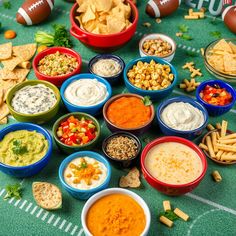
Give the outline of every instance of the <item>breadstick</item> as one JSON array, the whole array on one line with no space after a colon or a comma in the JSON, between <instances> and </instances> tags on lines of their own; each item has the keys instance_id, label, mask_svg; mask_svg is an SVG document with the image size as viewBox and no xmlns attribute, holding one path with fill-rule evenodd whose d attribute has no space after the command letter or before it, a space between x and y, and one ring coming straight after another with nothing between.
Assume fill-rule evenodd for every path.
<instances>
[{"instance_id":1,"label":"breadstick","mask_svg":"<svg viewBox=\"0 0 236 236\"><path fill-rule=\"evenodd\" d=\"M205 144L201 143L199 145L200 148L205 150L208 151L210 150L208 148Z\"/></svg>"},{"instance_id":2,"label":"breadstick","mask_svg":"<svg viewBox=\"0 0 236 236\"><path fill-rule=\"evenodd\" d=\"M208 124L207 127L208 130L211 131L215 129L215 128L212 124Z\"/></svg>"},{"instance_id":3,"label":"breadstick","mask_svg":"<svg viewBox=\"0 0 236 236\"><path fill-rule=\"evenodd\" d=\"M216 155L216 159L219 160L220 160L222 155L224 152L223 150L219 150Z\"/></svg>"},{"instance_id":4,"label":"breadstick","mask_svg":"<svg viewBox=\"0 0 236 236\"><path fill-rule=\"evenodd\" d=\"M183 80L183 81L187 86L187 88L190 84L190 82L186 79Z\"/></svg>"},{"instance_id":5,"label":"breadstick","mask_svg":"<svg viewBox=\"0 0 236 236\"><path fill-rule=\"evenodd\" d=\"M26 61L19 63L18 66L24 69L30 69L31 67L31 63L29 61Z\"/></svg>"},{"instance_id":6,"label":"breadstick","mask_svg":"<svg viewBox=\"0 0 236 236\"><path fill-rule=\"evenodd\" d=\"M236 133L232 133L234 134L230 134L223 137L220 137L219 140L231 139L236 138Z\"/></svg>"},{"instance_id":7,"label":"breadstick","mask_svg":"<svg viewBox=\"0 0 236 236\"><path fill-rule=\"evenodd\" d=\"M220 142L218 143L223 144L232 144L236 143L236 139L223 139L218 141Z\"/></svg>"},{"instance_id":8,"label":"breadstick","mask_svg":"<svg viewBox=\"0 0 236 236\"><path fill-rule=\"evenodd\" d=\"M159 219L161 223L162 223L171 228L173 225L173 221L169 220L167 217L163 216L162 215Z\"/></svg>"},{"instance_id":9,"label":"breadstick","mask_svg":"<svg viewBox=\"0 0 236 236\"><path fill-rule=\"evenodd\" d=\"M186 15L185 14L184 19L192 20L199 19L199 17L197 16L190 15Z\"/></svg>"},{"instance_id":10,"label":"breadstick","mask_svg":"<svg viewBox=\"0 0 236 236\"><path fill-rule=\"evenodd\" d=\"M226 133L228 122L224 120L222 120L222 124L221 133L221 137L227 136L226 135Z\"/></svg>"},{"instance_id":11,"label":"breadstick","mask_svg":"<svg viewBox=\"0 0 236 236\"><path fill-rule=\"evenodd\" d=\"M171 210L171 208L170 201L166 200L167 201L163 201L163 205L164 211Z\"/></svg>"},{"instance_id":12,"label":"breadstick","mask_svg":"<svg viewBox=\"0 0 236 236\"><path fill-rule=\"evenodd\" d=\"M217 137L216 136L216 132L212 132L211 135L213 148L215 153L218 152L218 149L216 145Z\"/></svg>"},{"instance_id":13,"label":"breadstick","mask_svg":"<svg viewBox=\"0 0 236 236\"><path fill-rule=\"evenodd\" d=\"M194 10L190 8L189 11L189 15L192 15L193 11Z\"/></svg>"},{"instance_id":14,"label":"breadstick","mask_svg":"<svg viewBox=\"0 0 236 236\"><path fill-rule=\"evenodd\" d=\"M229 162L234 161L236 161L236 155L235 154L233 155L225 155L221 157L221 160L224 161L231 161Z\"/></svg>"},{"instance_id":15,"label":"breadstick","mask_svg":"<svg viewBox=\"0 0 236 236\"><path fill-rule=\"evenodd\" d=\"M217 182L219 182L223 179L222 178L218 171L216 170L212 172L212 175L213 179Z\"/></svg>"},{"instance_id":16,"label":"breadstick","mask_svg":"<svg viewBox=\"0 0 236 236\"><path fill-rule=\"evenodd\" d=\"M216 135L218 141L220 137L220 135L218 131L217 130Z\"/></svg>"},{"instance_id":17,"label":"breadstick","mask_svg":"<svg viewBox=\"0 0 236 236\"><path fill-rule=\"evenodd\" d=\"M195 90L195 87L189 87L185 90L188 92L191 92Z\"/></svg>"},{"instance_id":18,"label":"breadstick","mask_svg":"<svg viewBox=\"0 0 236 236\"><path fill-rule=\"evenodd\" d=\"M177 207L174 211L174 213L185 221L187 221L189 218L189 216L185 213L179 209Z\"/></svg>"},{"instance_id":19,"label":"breadstick","mask_svg":"<svg viewBox=\"0 0 236 236\"><path fill-rule=\"evenodd\" d=\"M209 150L209 153L212 158L215 158L215 153L213 149L212 142L210 136L207 136L206 139L206 143Z\"/></svg>"},{"instance_id":20,"label":"breadstick","mask_svg":"<svg viewBox=\"0 0 236 236\"><path fill-rule=\"evenodd\" d=\"M178 86L183 89L187 88L187 85L182 83Z\"/></svg>"},{"instance_id":21,"label":"breadstick","mask_svg":"<svg viewBox=\"0 0 236 236\"><path fill-rule=\"evenodd\" d=\"M216 145L218 149L230 152L236 152L236 146L227 145L225 144L221 144L217 143Z\"/></svg>"},{"instance_id":22,"label":"breadstick","mask_svg":"<svg viewBox=\"0 0 236 236\"><path fill-rule=\"evenodd\" d=\"M220 123L216 123L216 127L217 129L221 129L221 124Z\"/></svg>"}]
</instances>

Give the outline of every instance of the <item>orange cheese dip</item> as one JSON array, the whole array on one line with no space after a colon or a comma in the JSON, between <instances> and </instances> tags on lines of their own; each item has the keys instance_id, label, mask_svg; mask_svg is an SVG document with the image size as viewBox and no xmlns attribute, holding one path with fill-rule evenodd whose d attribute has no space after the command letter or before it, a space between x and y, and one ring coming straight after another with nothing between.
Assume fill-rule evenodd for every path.
<instances>
[{"instance_id":1,"label":"orange cheese dip","mask_svg":"<svg viewBox=\"0 0 236 236\"><path fill-rule=\"evenodd\" d=\"M124 194L112 194L105 196L98 200L92 205L88 211L86 221L87 226L90 232L94 236L105 236L140 236L144 229L146 224L146 220L144 212L141 206L132 198Z\"/></svg>"},{"instance_id":2,"label":"orange cheese dip","mask_svg":"<svg viewBox=\"0 0 236 236\"><path fill-rule=\"evenodd\" d=\"M110 122L119 127L124 128L136 128L146 124L150 119L151 117L151 110L150 106L145 106L143 102L140 98L134 97L122 97L112 102L108 107L107 112L107 116Z\"/></svg>"}]
</instances>

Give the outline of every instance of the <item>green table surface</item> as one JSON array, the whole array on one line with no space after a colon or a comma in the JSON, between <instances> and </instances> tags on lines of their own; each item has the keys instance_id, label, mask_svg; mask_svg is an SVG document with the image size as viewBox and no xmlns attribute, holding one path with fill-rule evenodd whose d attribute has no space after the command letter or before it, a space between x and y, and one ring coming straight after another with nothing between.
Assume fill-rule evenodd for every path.
<instances>
[{"instance_id":1,"label":"green table surface","mask_svg":"<svg viewBox=\"0 0 236 236\"><path fill-rule=\"evenodd\" d=\"M188 235L196 236L205 235L222 235L227 236L236 235L236 183L236 166L219 166L208 159L208 170L201 184L191 193L178 197L172 197L166 196L149 186L142 177L142 188L133 191L140 195L150 207L152 219L149 236L164 235L173 235L177 236ZM61 210L51 212L44 210L37 206L32 196L31 185L33 181L48 181L61 187L58 176L58 167L66 155L59 152L55 144L53 154L49 163L43 171L34 177L23 179L15 179L0 172L0 213L1 223L0 236L15 235L47 235L51 236L66 235L84 235L80 220L81 211L85 202L73 198L62 189L63 195L63 206ZM217 24L210 24L213 17L207 14L205 19L194 21L187 21L182 18L187 12L187 6L181 5L177 11L169 17L162 20L161 24L157 24L154 19L149 18L144 12L146 1L140 1L139 7L140 17L137 31L130 42L115 53L123 58L127 64L133 58L139 57L138 43L143 34L154 32L165 33L174 38L177 44L176 56L172 62L179 72L179 82L184 78L189 78L189 72L182 69L182 65L189 61L194 61L197 68L201 68L204 77L198 77L197 82L213 78L206 70L199 50L215 39L209 32L220 31L223 37L235 37L224 25L220 18L215 19ZM72 4L60 0L56 0L54 11L47 21L37 26L25 27L15 23L15 14L23 1L12 1L12 10L0 8L0 21L3 25L0 31L0 43L6 42L3 36L4 30L11 29L17 31L17 37L11 41L14 45L30 43L34 41L35 31L42 30L50 31L52 23L62 23L70 28L69 13ZM175 221L174 227L170 229L160 223L157 219L157 215L162 209L162 201L167 199L171 201L173 207L178 207L190 215L190 220L186 222L179 220ZM4 188L8 184L21 182L23 189L23 196L21 200L12 199L3 201L6 192ZM87 62L96 54L84 46L73 37L74 49L81 54L83 61L83 71L87 71ZM229 120L229 129L236 130L236 106L231 111L221 117L210 118L211 123L219 122L223 119ZM143 146L148 142L163 135L159 129L155 121L150 131L142 135ZM189 27L189 34L193 37L193 41L185 41L175 36L179 25L184 23ZM113 167L110 187L117 187L119 177L127 172L127 170L119 170ZM223 181L215 184L211 177L211 171L218 169L222 175ZM67 113L66 109L62 106L57 117L48 123L43 125L50 131L55 120L60 116ZM102 130L102 139L110 133L103 121L102 117L98 117ZM125 85L113 86L113 94L126 93ZM195 93L186 94L176 87L170 97L185 95L194 97ZM186 55L187 50L197 52L197 57L192 58ZM36 80L33 69L27 78ZM150 22L152 27L146 28L141 25L145 22ZM101 143L96 151L101 152ZM13 118L8 124L17 122ZM154 104L156 108L160 101ZM198 143L200 139L194 141Z\"/></svg>"}]
</instances>

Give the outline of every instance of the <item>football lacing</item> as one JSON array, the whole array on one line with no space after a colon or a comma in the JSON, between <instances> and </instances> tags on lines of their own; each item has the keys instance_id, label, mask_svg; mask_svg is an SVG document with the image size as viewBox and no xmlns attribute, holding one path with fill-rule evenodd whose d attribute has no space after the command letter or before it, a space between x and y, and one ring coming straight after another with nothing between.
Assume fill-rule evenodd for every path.
<instances>
[{"instance_id":1,"label":"football lacing","mask_svg":"<svg viewBox=\"0 0 236 236\"><path fill-rule=\"evenodd\" d=\"M169 2L171 0L161 0L160 3L162 5L163 5Z\"/></svg>"},{"instance_id":2,"label":"football lacing","mask_svg":"<svg viewBox=\"0 0 236 236\"><path fill-rule=\"evenodd\" d=\"M28 9L30 12L36 9L38 6L43 5L44 1L45 0L40 0L31 5Z\"/></svg>"}]
</instances>

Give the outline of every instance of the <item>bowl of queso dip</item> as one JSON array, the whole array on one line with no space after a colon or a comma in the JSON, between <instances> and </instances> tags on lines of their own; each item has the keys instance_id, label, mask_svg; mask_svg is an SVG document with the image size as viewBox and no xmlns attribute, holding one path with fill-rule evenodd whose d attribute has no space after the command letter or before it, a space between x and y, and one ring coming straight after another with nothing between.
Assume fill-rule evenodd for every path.
<instances>
[{"instance_id":1,"label":"bowl of queso dip","mask_svg":"<svg viewBox=\"0 0 236 236\"><path fill-rule=\"evenodd\" d=\"M143 174L148 183L159 191L168 195L181 195L191 191L196 188L203 178L206 172L207 168L207 162L204 153L192 142L186 139L180 137L170 136L160 138L156 139L147 145L144 149L141 155L141 165Z\"/></svg>"},{"instance_id":2,"label":"bowl of queso dip","mask_svg":"<svg viewBox=\"0 0 236 236\"><path fill-rule=\"evenodd\" d=\"M177 97L171 98L163 102L158 106L156 116L157 114L157 118L161 131L166 135L171 135L183 137L189 139L193 139L200 135L206 126L208 122L208 113L206 109L199 103L193 99L184 96Z\"/></svg>"},{"instance_id":3,"label":"bowl of queso dip","mask_svg":"<svg viewBox=\"0 0 236 236\"><path fill-rule=\"evenodd\" d=\"M74 197L80 199L87 199L94 194L99 191L103 189L107 188L110 181L111 176L111 172L110 165L106 159L98 153L90 151L81 151L72 154L65 159L61 164L59 170L59 177L63 187Z\"/></svg>"},{"instance_id":4,"label":"bowl of queso dip","mask_svg":"<svg viewBox=\"0 0 236 236\"><path fill-rule=\"evenodd\" d=\"M8 126L0 131L0 170L7 174L17 177L26 177L34 175L43 169L47 164L51 155L52 151L52 140L51 136L46 129L34 124L28 123L17 123Z\"/></svg>"},{"instance_id":5,"label":"bowl of queso dip","mask_svg":"<svg viewBox=\"0 0 236 236\"><path fill-rule=\"evenodd\" d=\"M56 86L48 82L44 81L34 80L26 81L15 86L8 93L6 101L9 109L11 113L16 120L24 122L43 123L53 118L57 113L59 108L60 100L60 93Z\"/></svg>"},{"instance_id":6,"label":"bowl of queso dip","mask_svg":"<svg viewBox=\"0 0 236 236\"><path fill-rule=\"evenodd\" d=\"M100 76L107 80L109 83L113 84L119 82L119 81L122 77L122 75L125 65L123 59L116 55L110 54L99 54L94 57L89 61L88 68L90 73Z\"/></svg>"},{"instance_id":7,"label":"bowl of queso dip","mask_svg":"<svg viewBox=\"0 0 236 236\"><path fill-rule=\"evenodd\" d=\"M107 100L112 96L112 90L110 84L104 79L98 76L90 74L81 74L74 76L64 82L62 86L60 91L62 99L65 105L70 112L84 112L93 115L98 114Z\"/></svg>"}]
</instances>

